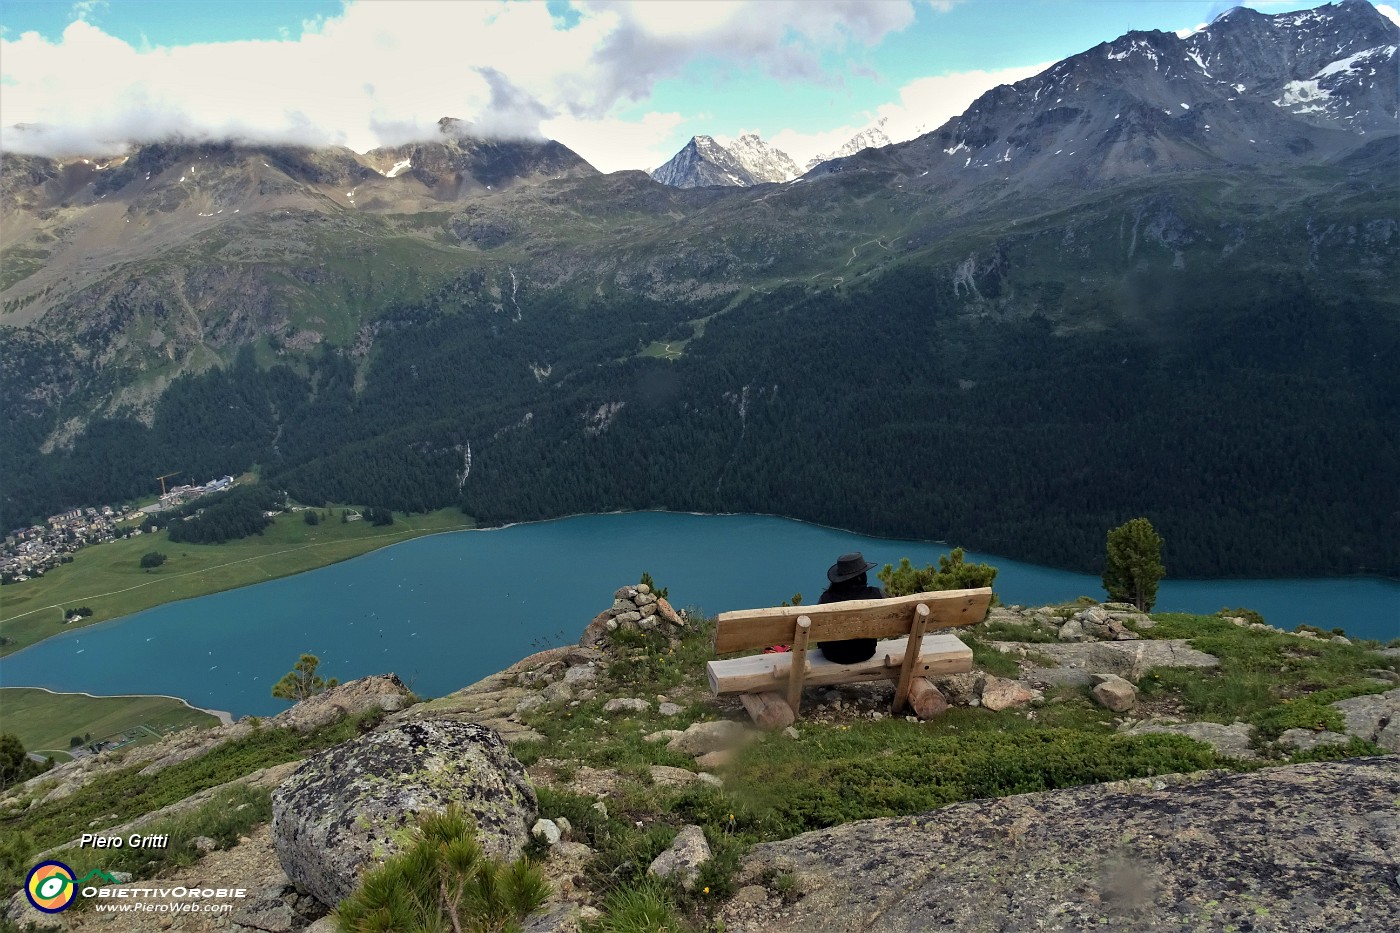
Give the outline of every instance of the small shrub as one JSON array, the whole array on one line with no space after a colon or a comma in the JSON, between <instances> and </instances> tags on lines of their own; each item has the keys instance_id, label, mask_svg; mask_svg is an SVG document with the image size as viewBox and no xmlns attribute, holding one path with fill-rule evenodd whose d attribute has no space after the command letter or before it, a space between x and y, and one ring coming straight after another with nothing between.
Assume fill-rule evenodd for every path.
<instances>
[{"instance_id":1,"label":"small shrub","mask_svg":"<svg viewBox=\"0 0 1400 933\"><path fill-rule=\"evenodd\" d=\"M1251 609L1241 607L1235 609L1223 608L1216 613L1217 616L1223 618L1237 617L1243 619L1248 623L1266 624L1264 617L1261 613Z\"/></svg>"},{"instance_id":2,"label":"small shrub","mask_svg":"<svg viewBox=\"0 0 1400 933\"><path fill-rule=\"evenodd\" d=\"M424 814L412 844L365 875L359 888L336 908L335 917L344 933L378 933L390 930L454 930L490 933L518 928L520 921L546 901L551 891L537 868L524 858L508 864L484 857L473 829L460 810L454 808L442 813Z\"/></svg>"},{"instance_id":3,"label":"small shrub","mask_svg":"<svg viewBox=\"0 0 1400 933\"><path fill-rule=\"evenodd\" d=\"M965 563L965 551L961 548L954 548L949 554L940 556L937 571L931 564L921 569L914 568L908 558L902 558L897 568L887 563L878 575L890 597L916 593L991 586L997 574L997 568L984 564Z\"/></svg>"},{"instance_id":4,"label":"small shrub","mask_svg":"<svg viewBox=\"0 0 1400 933\"><path fill-rule=\"evenodd\" d=\"M592 923L584 926L584 933L682 933L686 930L663 886L651 879L637 884L614 887L604 898L601 917Z\"/></svg>"}]
</instances>

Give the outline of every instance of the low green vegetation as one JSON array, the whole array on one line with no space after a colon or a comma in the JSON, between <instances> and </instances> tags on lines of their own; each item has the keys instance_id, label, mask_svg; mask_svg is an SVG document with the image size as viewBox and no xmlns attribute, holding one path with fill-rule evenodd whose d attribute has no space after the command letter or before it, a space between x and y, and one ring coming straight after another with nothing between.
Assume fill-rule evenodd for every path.
<instances>
[{"instance_id":1,"label":"low green vegetation","mask_svg":"<svg viewBox=\"0 0 1400 933\"><path fill-rule=\"evenodd\" d=\"M75 737L84 742L131 736L130 744L145 744L171 732L217 725L217 718L174 698L159 696L94 697L84 694L54 693L41 688L0 688L0 708L4 712L4 730L17 734L27 750L51 756L60 761L67 760Z\"/></svg>"},{"instance_id":2,"label":"low green vegetation","mask_svg":"<svg viewBox=\"0 0 1400 933\"><path fill-rule=\"evenodd\" d=\"M993 585L998 569L987 564L966 563L964 549L960 547L953 549L949 554L940 556L938 569L930 565L920 569L913 567L908 558L902 558L898 567L887 564L877 575L889 596L899 596L922 592L987 587Z\"/></svg>"},{"instance_id":3,"label":"low green vegetation","mask_svg":"<svg viewBox=\"0 0 1400 933\"><path fill-rule=\"evenodd\" d=\"M164 848L125 847L114 849L70 848L59 850L47 857L59 860L85 873L94 869L129 872L136 878L151 878L174 869L189 867L198 861L203 853L192 841L200 837L212 840L218 849L231 848L252 828L271 819L271 794L270 790L238 785L222 791L203 805L141 826L139 832L143 835L163 834L169 837Z\"/></svg>"},{"instance_id":4,"label":"low green vegetation","mask_svg":"<svg viewBox=\"0 0 1400 933\"><path fill-rule=\"evenodd\" d=\"M0 835L26 834L40 851L66 842L93 828L117 825L258 770L307 756L357 735L364 724L364 719L348 719L309 735L283 728L257 728L243 737L226 742L199 756L167 767L153 775L140 775L148 761L108 773L102 779L91 781L70 796L0 816ZM41 787L36 795L41 797L47 791Z\"/></svg>"},{"instance_id":5,"label":"low green vegetation","mask_svg":"<svg viewBox=\"0 0 1400 933\"><path fill-rule=\"evenodd\" d=\"M519 929L520 921L544 903L551 891L538 869L524 857L508 864L487 858L476 841L473 829L458 809L423 815L411 844L365 875L359 889L336 908L335 916L342 933L385 933L389 931L450 930L454 933L499 933Z\"/></svg>"},{"instance_id":6,"label":"low green vegetation","mask_svg":"<svg viewBox=\"0 0 1400 933\"><path fill-rule=\"evenodd\" d=\"M278 515L264 533L221 544L170 543L163 531L79 549L72 561L37 579L4 587L0 608L0 655L8 654L72 627L118 618L171 601L205 595L325 566L394 543L419 536L474 527L473 522L453 508L397 517L391 527L375 527L368 521L333 521L309 527L297 514ZM140 567L142 555L152 551L155 544L169 559L148 573ZM92 615L67 625L63 616L74 606L90 606Z\"/></svg>"},{"instance_id":7,"label":"low green vegetation","mask_svg":"<svg viewBox=\"0 0 1400 933\"><path fill-rule=\"evenodd\" d=\"M1146 696L1172 695L1180 698L1183 708L1194 718L1228 723L1239 720L1255 725L1262 739L1272 739L1290 728L1342 730L1342 716L1328 705L1335 701L1386 690L1386 685L1366 673L1376 669L1400 670L1400 661L1377 654L1360 645L1301 639L1293 635L1239 627L1219 616L1155 615L1156 626L1143 634L1153 638L1188 638L1192 646L1221 659L1218 669L1155 669L1139 685Z\"/></svg>"},{"instance_id":8,"label":"low green vegetation","mask_svg":"<svg viewBox=\"0 0 1400 933\"><path fill-rule=\"evenodd\" d=\"M1245 720L1256 725L1261 762L1224 758L1206 744L1176 734L1116 735L1120 718L1093 700L1087 687L1056 686L1029 708L998 711L958 706L927 722L815 710L796 724L796 739L774 734L745 747L725 770L723 788L696 783L678 787L657 782L649 769L656 764L695 769L694 761L644 737L718 716L704 684L704 664L711 656L712 629L702 624L675 646L652 634L624 634L597 695L560 710L539 710L524 717L546 740L514 746L517 756L544 777L538 788L541 817L567 817L575 838L596 852L584 868L584 886L603 915L585 927L593 933L641 930L703 931L712 929L715 906L738 889L738 866L751 845L859 819L910 816L960 801L1208 769L1248 770L1269 762L1329 760L1381 752L1364 739L1301 753L1272 743L1284 727L1340 727L1330 701L1390 688L1367 671L1400 669L1400 662L1358 645L1342 645L1240 627L1222 618L1159 613L1144 638L1182 638L1222 659L1219 672L1161 669L1143 679L1138 719L1166 709L1193 719ZM689 822L703 827L714 856L689 888L649 877L646 868ZM978 670L1016 677L1018 657L997 651L998 641L1056 642L1053 633L1028 638L1038 628L1001 622L981 624L957 633L972 649ZM584 767L614 769L623 783L600 810L594 797L566 789ZM606 701L619 696L667 696L683 708L675 716L603 712ZM1088 600L1056 613L1070 616ZM794 878L783 885L796 896Z\"/></svg>"}]
</instances>

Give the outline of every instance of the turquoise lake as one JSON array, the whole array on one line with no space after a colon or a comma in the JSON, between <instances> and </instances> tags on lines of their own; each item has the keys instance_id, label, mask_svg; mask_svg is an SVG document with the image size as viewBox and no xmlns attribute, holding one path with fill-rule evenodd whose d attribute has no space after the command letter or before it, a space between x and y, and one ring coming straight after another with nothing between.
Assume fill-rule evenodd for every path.
<instances>
[{"instance_id":1,"label":"turquoise lake","mask_svg":"<svg viewBox=\"0 0 1400 933\"><path fill-rule=\"evenodd\" d=\"M921 567L949 549L936 543L878 539L775 517L643 512L585 516L491 530L458 532L417 539L321 569L249 587L167 605L53 638L0 661L0 684L103 694L162 693L238 716L276 714L288 705L269 696L272 684L306 651L321 657L321 674L346 679L393 671L425 698L449 693L496 671L534 650L576 641L587 622L611 604L613 591L649 571L678 607L699 607L708 613L777 604L799 592L813 602L825 586L825 570L843 551L860 550L880 565L907 556ZM1163 581L1155 610L1212 613L1226 606L1255 608L1272 624L1290 629L1302 622L1376 639L1400 638L1400 583L1374 578L1347 579ZM994 588L1005 604L1041 605L1087 595L1103 599L1100 579L969 551L969 560L990 562L1000 569Z\"/></svg>"}]
</instances>

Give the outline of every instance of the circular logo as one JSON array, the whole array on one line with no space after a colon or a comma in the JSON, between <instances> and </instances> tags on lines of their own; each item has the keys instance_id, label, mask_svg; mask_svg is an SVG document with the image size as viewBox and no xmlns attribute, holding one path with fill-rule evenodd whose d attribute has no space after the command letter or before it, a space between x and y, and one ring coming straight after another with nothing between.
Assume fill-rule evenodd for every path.
<instances>
[{"instance_id":1,"label":"circular logo","mask_svg":"<svg viewBox=\"0 0 1400 933\"><path fill-rule=\"evenodd\" d=\"M66 864L55 861L45 861L35 866L26 877L25 893L30 903L37 909L46 913L58 913L69 907L75 898L76 890L74 874Z\"/></svg>"}]
</instances>

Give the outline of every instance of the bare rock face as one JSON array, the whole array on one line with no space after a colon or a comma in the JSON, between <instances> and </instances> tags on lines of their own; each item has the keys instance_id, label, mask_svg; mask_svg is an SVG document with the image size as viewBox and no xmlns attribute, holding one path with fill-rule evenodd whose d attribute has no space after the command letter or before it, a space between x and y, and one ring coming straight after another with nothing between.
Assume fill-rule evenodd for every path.
<instances>
[{"instance_id":1,"label":"bare rock face","mask_svg":"<svg viewBox=\"0 0 1400 933\"><path fill-rule=\"evenodd\" d=\"M1332 704L1344 717L1347 733L1373 742L1390 752L1400 752L1400 687L1384 693L1347 699Z\"/></svg>"},{"instance_id":2,"label":"bare rock face","mask_svg":"<svg viewBox=\"0 0 1400 933\"><path fill-rule=\"evenodd\" d=\"M1400 756L1278 767L1244 774L1212 774L1132 781L954 804L919 816L864 820L756 846L744 860L740 883L791 872L801 897L791 906L751 918L731 904L716 917L730 933L906 933L917 930L1067 930L1164 931L1204 930L1313 931L1400 929L1400 899L1395 895L1400 818Z\"/></svg>"},{"instance_id":3,"label":"bare rock face","mask_svg":"<svg viewBox=\"0 0 1400 933\"><path fill-rule=\"evenodd\" d=\"M277 727L285 727L308 733L346 718L377 710L393 712L406 708L413 700L411 692L394 673L361 678L344 683L302 701L271 719L266 725Z\"/></svg>"},{"instance_id":4,"label":"bare rock face","mask_svg":"<svg viewBox=\"0 0 1400 933\"><path fill-rule=\"evenodd\" d=\"M362 873L398 850L402 831L416 825L418 814L458 806L476 823L483 852L495 858L517 858L536 818L537 800L524 770L495 731L480 725L452 720L431 720L406 723L339 745L308 760L274 792L272 830L276 852L289 878L299 887L332 907L353 891Z\"/></svg>"}]
</instances>

